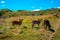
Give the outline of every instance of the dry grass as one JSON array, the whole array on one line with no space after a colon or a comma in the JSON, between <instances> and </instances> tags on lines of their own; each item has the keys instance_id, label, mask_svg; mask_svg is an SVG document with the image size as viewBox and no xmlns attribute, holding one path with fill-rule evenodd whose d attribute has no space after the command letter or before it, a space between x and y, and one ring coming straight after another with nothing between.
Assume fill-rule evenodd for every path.
<instances>
[{"instance_id":1,"label":"dry grass","mask_svg":"<svg viewBox=\"0 0 60 40\"><path fill-rule=\"evenodd\" d=\"M13 17L4 19L5 21L5 25L4 23L3 27L5 27L3 31L5 31L5 33L1 34L0 35L0 40L48 40L49 38L52 39L50 38L53 33L51 31L47 30L44 29L43 21L44 19L48 19L50 22L53 30L54 29L55 31L56 27L58 27L60 26L56 24L59 24L59 21L58 21L60 18L57 18L50 14L49 15L37 16L27 16ZM32 28L31 24L32 20L36 20L39 19L37 18L42 19L41 26L40 24L40 29L36 28L39 26L35 25L33 29ZM21 26L17 25L16 26L12 26L12 23L10 23L14 20L18 20L18 22L20 18L21 20L21 18L25 19L23 20L23 24ZM56 31L55 35L57 33ZM1 27L2 27L3 26L1 26ZM25 27L27 28L24 28Z\"/></svg>"}]
</instances>

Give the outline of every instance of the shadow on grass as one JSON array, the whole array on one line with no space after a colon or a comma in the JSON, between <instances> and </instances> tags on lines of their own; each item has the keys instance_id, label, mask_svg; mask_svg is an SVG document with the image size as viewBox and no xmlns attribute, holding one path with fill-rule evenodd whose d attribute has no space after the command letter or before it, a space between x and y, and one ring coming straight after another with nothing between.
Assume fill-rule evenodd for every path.
<instances>
[{"instance_id":1,"label":"shadow on grass","mask_svg":"<svg viewBox=\"0 0 60 40\"><path fill-rule=\"evenodd\" d=\"M55 30L53 29L48 29L50 30L48 31L55 32Z\"/></svg>"}]
</instances>

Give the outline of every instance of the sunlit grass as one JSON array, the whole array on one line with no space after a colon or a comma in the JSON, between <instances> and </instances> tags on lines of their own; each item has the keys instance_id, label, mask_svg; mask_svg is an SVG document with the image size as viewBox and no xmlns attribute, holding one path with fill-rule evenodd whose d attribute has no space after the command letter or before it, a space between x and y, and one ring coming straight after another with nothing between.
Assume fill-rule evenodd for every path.
<instances>
[{"instance_id":1,"label":"sunlit grass","mask_svg":"<svg viewBox=\"0 0 60 40\"><path fill-rule=\"evenodd\" d=\"M48 16L44 15L42 16L25 16L15 17L7 18L5 19L5 23L2 27L2 25L0 26L0 30L3 29L5 29L3 31L5 32L2 34L0 34L0 40L47 40L50 35L51 37L51 32L47 30L44 29L44 27L43 23L44 19L48 19L50 22L52 26L52 29L56 30L55 29L57 23L58 25L57 20L58 19L52 16L50 18L49 14ZM38 29L38 25L36 24L35 24L33 29L32 27L32 22L31 24L32 20L39 20L37 19L42 19L42 21L40 25L39 24L40 29ZM20 25L16 25L14 26L12 25L12 21L17 20L18 22L20 18L24 19L22 23L22 25L18 26ZM57 39L59 40L59 37L55 37L57 38L54 40L58 40ZM27 28L24 28L25 27Z\"/></svg>"}]
</instances>

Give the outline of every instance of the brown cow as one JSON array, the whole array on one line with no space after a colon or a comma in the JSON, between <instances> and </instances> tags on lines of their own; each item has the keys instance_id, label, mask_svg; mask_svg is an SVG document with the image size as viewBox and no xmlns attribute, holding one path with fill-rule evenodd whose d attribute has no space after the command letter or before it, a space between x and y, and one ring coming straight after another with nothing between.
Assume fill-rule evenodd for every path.
<instances>
[{"instance_id":1,"label":"brown cow","mask_svg":"<svg viewBox=\"0 0 60 40\"><path fill-rule=\"evenodd\" d=\"M33 20L32 23L32 29L34 26L34 24L38 24L38 28L39 28L39 24L40 24L42 19L37 19L39 20Z\"/></svg>"},{"instance_id":2,"label":"brown cow","mask_svg":"<svg viewBox=\"0 0 60 40\"><path fill-rule=\"evenodd\" d=\"M24 19L19 19L19 21L12 21L12 25L14 26L15 25L21 25L23 20Z\"/></svg>"}]
</instances>

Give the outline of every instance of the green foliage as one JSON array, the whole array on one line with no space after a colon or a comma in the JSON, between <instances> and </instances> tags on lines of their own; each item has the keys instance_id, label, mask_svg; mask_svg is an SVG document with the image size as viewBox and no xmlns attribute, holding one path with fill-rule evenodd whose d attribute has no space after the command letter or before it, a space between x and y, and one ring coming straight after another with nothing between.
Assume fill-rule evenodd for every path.
<instances>
[{"instance_id":1,"label":"green foliage","mask_svg":"<svg viewBox=\"0 0 60 40\"><path fill-rule=\"evenodd\" d=\"M3 31L4 29L4 27L0 25L0 31Z\"/></svg>"},{"instance_id":2,"label":"green foliage","mask_svg":"<svg viewBox=\"0 0 60 40\"><path fill-rule=\"evenodd\" d=\"M1 9L0 12L0 18L2 16L6 17L10 17L23 16L38 16L48 14L58 13L57 14L60 12L60 9L54 8L50 8L52 9L43 10L37 11L33 11L21 10L13 11L9 9Z\"/></svg>"}]
</instances>

